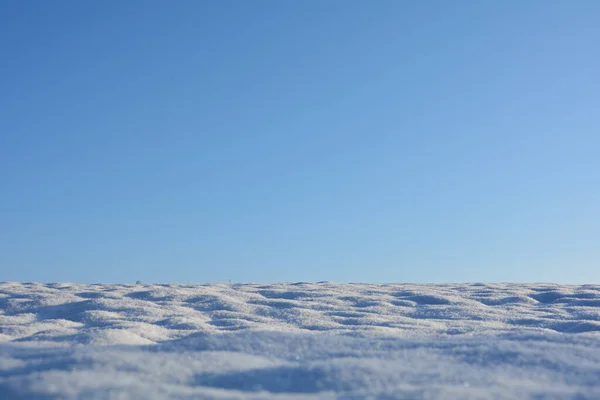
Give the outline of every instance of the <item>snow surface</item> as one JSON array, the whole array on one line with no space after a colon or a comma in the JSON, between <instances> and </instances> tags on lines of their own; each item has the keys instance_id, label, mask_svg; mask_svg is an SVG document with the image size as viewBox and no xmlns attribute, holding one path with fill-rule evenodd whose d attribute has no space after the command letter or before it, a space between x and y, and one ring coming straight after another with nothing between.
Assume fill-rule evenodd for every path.
<instances>
[{"instance_id":1,"label":"snow surface","mask_svg":"<svg viewBox=\"0 0 600 400\"><path fill-rule=\"evenodd\" d=\"M0 399L330 399L395 399L600 399L600 286L487 284L427 285L395 284L340 284L322 283L211 285L104 285L16 283L0 283Z\"/></svg>"}]
</instances>

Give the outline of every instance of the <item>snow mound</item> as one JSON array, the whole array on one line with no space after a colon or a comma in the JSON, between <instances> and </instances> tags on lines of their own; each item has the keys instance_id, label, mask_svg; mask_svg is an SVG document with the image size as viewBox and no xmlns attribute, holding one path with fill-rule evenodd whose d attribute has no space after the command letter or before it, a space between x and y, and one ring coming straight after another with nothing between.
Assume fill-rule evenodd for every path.
<instances>
[{"instance_id":1,"label":"snow mound","mask_svg":"<svg viewBox=\"0 0 600 400\"><path fill-rule=\"evenodd\" d=\"M147 399L250 398L254 399L327 398L400 398L423 399L452 398L537 398L600 399L600 286L487 284L433 285L387 284L389 285L324 283L212 285L100 285L16 283L0 283L0 399Z\"/></svg>"}]
</instances>

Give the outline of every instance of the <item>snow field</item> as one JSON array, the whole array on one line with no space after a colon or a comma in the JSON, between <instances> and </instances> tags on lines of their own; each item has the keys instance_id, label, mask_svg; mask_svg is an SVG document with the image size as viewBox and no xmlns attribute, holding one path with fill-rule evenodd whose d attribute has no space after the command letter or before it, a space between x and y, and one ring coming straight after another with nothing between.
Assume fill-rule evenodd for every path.
<instances>
[{"instance_id":1,"label":"snow field","mask_svg":"<svg viewBox=\"0 0 600 400\"><path fill-rule=\"evenodd\" d=\"M413 285L409 284L341 284L319 283L204 285L101 285L17 283L0 283L0 399L165 399L219 398L278 399L317 398L502 399L529 398L600 399L600 285L502 284Z\"/></svg>"}]
</instances>

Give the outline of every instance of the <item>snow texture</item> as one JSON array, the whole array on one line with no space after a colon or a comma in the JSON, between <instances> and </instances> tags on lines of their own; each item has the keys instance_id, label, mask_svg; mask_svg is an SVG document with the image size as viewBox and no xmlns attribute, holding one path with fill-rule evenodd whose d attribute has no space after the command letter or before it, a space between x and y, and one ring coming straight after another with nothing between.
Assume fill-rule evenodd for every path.
<instances>
[{"instance_id":1,"label":"snow texture","mask_svg":"<svg viewBox=\"0 0 600 400\"><path fill-rule=\"evenodd\" d=\"M323 283L212 285L103 285L15 283L0 283L0 399L427 399L600 399L600 286L491 284L423 285L399 284L339 284Z\"/></svg>"}]
</instances>

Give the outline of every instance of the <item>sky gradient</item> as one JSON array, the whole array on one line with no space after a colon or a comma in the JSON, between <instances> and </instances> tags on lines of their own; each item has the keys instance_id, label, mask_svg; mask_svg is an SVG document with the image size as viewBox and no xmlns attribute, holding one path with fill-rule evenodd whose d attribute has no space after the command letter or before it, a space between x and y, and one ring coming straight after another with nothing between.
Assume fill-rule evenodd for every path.
<instances>
[{"instance_id":1,"label":"sky gradient","mask_svg":"<svg viewBox=\"0 0 600 400\"><path fill-rule=\"evenodd\" d=\"M155 282L270 282L285 281L396 282L551 281L565 283L599 283L600 275L600 1L339 1L140 1L136 0L103 2L10 0L0 3L0 281Z\"/></svg>"}]
</instances>

